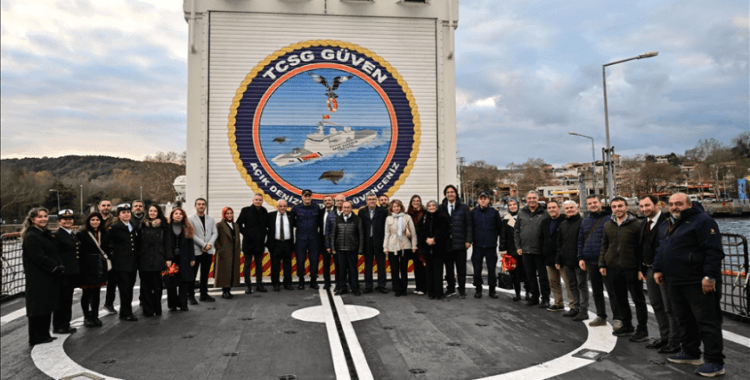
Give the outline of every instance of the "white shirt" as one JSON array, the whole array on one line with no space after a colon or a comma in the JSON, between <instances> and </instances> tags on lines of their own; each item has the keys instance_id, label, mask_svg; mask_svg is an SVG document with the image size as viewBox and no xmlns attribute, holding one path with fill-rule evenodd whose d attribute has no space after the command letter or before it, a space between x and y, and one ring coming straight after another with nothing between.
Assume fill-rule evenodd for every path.
<instances>
[{"instance_id":1,"label":"white shirt","mask_svg":"<svg viewBox=\"0 0 750 380\"><path fill-rule=\"evenodd\" d=\"M288 240L292 238L289 220L286 213L283 214L278 212L276 220L276 225L275 240L281 240L281 223L283 217L284 240Z\"/></svg>"},{"instance_id":2,"label":"white shirt","mask_svg":"<svg viewBox=\"0 0 750 380\"><path fill-rule=\"evenodd\" d=\"M655 227L658 220L659 219L662 212L659 209L658 213L652 218L649 218L650 224L650 231L654 230Z\"/></svg>"},{"instance_id":3,"label":"white shirt","mask_svg":"<svg viewBox=\"0 0 750 380\"><path fill-rule=\"evenodd\" d=\"M451 203L452 202L448 202L448 207L449 215L452 216L452 212L454 211L455 206L455 202Z\"/></svg>"},{"instance_id":4,"label":"white shirt","mask_svg":"<svg viewBox=\"0 0 750 380\"><path fill-rule=\"evenodd\" d=\"M69 229L63 227L59 227L62 229L67 232L67 233L72 235L73 233L73 231Z\"/></svg>"}]
</instances>

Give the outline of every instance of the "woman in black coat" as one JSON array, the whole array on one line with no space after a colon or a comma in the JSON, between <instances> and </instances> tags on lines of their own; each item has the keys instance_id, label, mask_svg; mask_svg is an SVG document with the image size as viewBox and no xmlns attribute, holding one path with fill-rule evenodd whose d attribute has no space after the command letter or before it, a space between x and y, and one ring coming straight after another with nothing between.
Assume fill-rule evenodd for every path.
<instances>
[{"instance_id":1,"label":"woman in black coat","mask_svg":"<svg viewBox=\"0 0 750 380\"><path fill-rule=\"evenodd\" d=\"M521 290L521 282L524 282L524 288L526 291L526 300L529 300L529 285L526 280L525 271L521 257L517 253L514 238L514 228L519 207L518 203L514 198L508 201L509 212L502 220L502 228L504 236L504 246L499 249L502 251L507 251L516 261L516 268L509 271L513 280L513 284L516 295L511 299L518 302L521 298L520 294Z\"/></svg>"},{"instance_id":2,"label":"woman in black coat","mask_svg":"<svg viewBox=\"0 0 750 380\"><path fill-rule=\"evenodd\" d=\"M82 290L81 305L84 317L84 326L89 327L103 326L98 317L98 312L100 301L100 290L107 282L108 265L109 253L104 251L108 245L108 235L102 221L102 215L98 212L93 212L87 216L81 230L76 235L80 245L79 267L81 272L79 281Z\"/></svg>"},{"instance_id":3,"label":"woman in black coat","mask_svg":"<svg viewBox=\"0 0 750 380\"><path fill-rule=\"evenodd\" d=\"M25 292L29 334L29 344L33 345L52 342L55 338L51 337L50 332L51 314L59 307L59 291L56 276L64 274L64 268L55 248L50 232L47 228L48 218L48 210L44 208L35 208L30 211L25 221L21 236L23 240L22 246L23 252L22 257L26 283Z\"/></svg>"},{"instance_id":4,"label":"woman in black coat","mask_svg":"<svg viewBox=\"0 0 750 380\"><path fill-rule=\"evenodd\" d=\"M173 241L169 225L160 207L156 205L150 205L147 210L146 215L139 225L141 232L141 247L139 259L140 291L140 304L145 317L162 314L161 300L162 294L162 287L161 272L171 265L173 254Z\"/></svg>"},{"instance_id":5,"label":"woman in black coat","mask_svg":"<svg viewBox=\"0 0 750 380\"><path fill-rule=\"evenodd\" d=\"M192 270L192 267L195 263L195 255L193 245L193 238L195 235L195 229L182 208L177 207L172 210L170 217L170 229L172 241L173 252L173 260L178 265L179 286L167 290L168 298L168 306L170 311L174 311L179 307L181 311L188 311L187 298L191 283L195 281L195 275Z\"/></svg>"},{"instance_id":6,"label":"woman in black coat","mask_svg":"<svg viewBox=\"0 0 750 380\"><path fill-rule=\"evenodd\" d=\"M448 234L450 221L447 216L438 209L438 205L436 201L429 201L425 212L419 223L417 235L419 239L419 251L426 259L427 294L430 299L443 299L443 293L442 281L443 272L443 260L445 252L448 250Z\"/></svg>"}]
</instances>

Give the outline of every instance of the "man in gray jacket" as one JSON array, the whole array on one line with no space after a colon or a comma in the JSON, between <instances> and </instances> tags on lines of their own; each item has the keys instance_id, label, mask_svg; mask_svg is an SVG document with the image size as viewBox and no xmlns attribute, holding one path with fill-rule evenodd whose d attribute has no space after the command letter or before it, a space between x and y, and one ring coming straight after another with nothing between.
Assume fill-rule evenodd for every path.
<instances>
[{"instance_id":1,"label":"man in gray jacket","mask_svg":"<svg viewBox=\"0 0 750 380\"><path fill-rule=\"evenodd\" d=\"M546 266L542 252L542 221L549 216L538 202L538 192L531 190L526 197L527 205L519 210L514 229L514 238L518 255L522 257L532 296L527 302L527 306L539 305L540 308L549 308L550 289ZM541 304L539 299L541 293Z\"/></svg>"},{"instance_id":2,"label":"man in gray jacket","mask_svg":"<svg viewBox=\"0 0 750 380\"><path fill-rule=\"evenodd\" d=\"M198 198L195 202L195 207L196 213L188 218L193 225L195 230L195 235L193 239L195 251L195 263L192 269L194 274L200 269L200 301L205 302L212 302L216 300L208 294L208 276L215 250L213 246L218 236L218 232L215 220L210 216L206 214L207 202L204 198ZM195 291L193 282L188 300L191 305L195 305L198 303L194 297Z\"/></svg>"}]
</instances>

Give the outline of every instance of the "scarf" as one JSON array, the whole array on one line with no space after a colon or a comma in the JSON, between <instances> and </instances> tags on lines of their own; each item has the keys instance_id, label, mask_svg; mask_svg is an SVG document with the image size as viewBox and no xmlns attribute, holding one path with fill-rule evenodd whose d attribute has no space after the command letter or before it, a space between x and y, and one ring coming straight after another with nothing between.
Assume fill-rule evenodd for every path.
<instances>
[{"instance_id":1,"label":"scarf","mask_svg":"<svg viewBox=\"0 0 750 380\"><path fill-rule=\"evenodd\" d=\"M397 214L392 214L391 216L397 220L397 235L400 241L402 239L403 233L403 221L404 213L402 212Z\"/></svg>"}]
</instances>

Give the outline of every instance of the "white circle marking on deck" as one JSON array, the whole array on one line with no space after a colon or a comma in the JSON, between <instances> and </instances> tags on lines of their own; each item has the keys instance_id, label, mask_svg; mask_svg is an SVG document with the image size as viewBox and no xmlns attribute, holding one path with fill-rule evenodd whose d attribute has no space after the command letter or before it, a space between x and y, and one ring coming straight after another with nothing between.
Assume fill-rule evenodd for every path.
<instances>
[{"instance_id":1,"label":"white circle marking on deck","mask_svg":"<svg viewBox=\"0 0 750 380\"><path fill-rule=\"evenodd\" d=\"M323 306L315 306L301 309L294 311L291 316L294 318L302 321L318 323L325 323L325 312ZM373 318L381 313L376 309L369 307L353 305L345 305L345 309L351 322Z\"/></svg>"}]
</instances>

